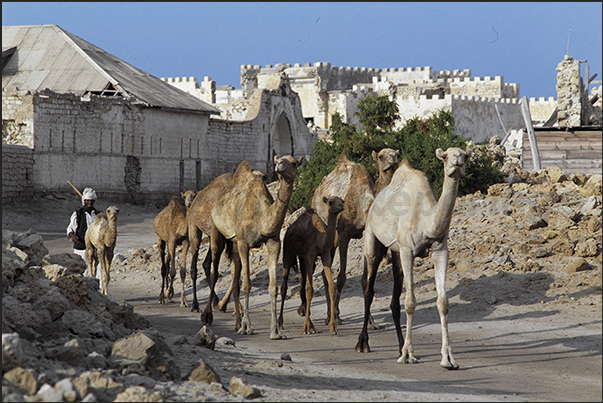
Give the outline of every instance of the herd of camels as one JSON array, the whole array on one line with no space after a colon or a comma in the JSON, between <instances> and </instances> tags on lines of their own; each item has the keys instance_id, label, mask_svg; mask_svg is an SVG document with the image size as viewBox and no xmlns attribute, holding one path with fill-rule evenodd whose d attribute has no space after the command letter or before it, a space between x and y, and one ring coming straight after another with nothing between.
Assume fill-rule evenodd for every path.
<instances>
[{"instance_id":1,"label":"herd of camels","mask_svg":"<svg viewBox=\"0 0 603 403\"><path fill-rule=\"evenodd\" d=\"M250 279L249 252L251 248L265 247L268 268L271 318L270 339L282 339L284 302L286 298L289 270L298 268L301 275L299 316L305 316L303 334L317 333L310 318L314 275L317 257L321 258L327 305L326 323L332 334L337 334L337 325L341 323L339 305L346 280L347 253L350 240L364 238L364 269L362 280L364 295L364 320L355 351L370 353L368 327L378 328L370 313L377 270L390 250L394 283L390 307L398 339L400 363L416 363L412 345L412 318L416 306L412 270L415 257L426 257L430 251L434 262L437 303L442 332L441 367L448 369L460 368L453 356L448 337L448 315L449 307L445 286L448 257L447 238L460 180L472 151L453 147L444 151L438 149L435 154L442 161L445 175L441 196L437 200L425 173L410 167L406 159L399 161L399 152L388 148L371 154L379 173L374 182L366 168L341 154L334 169L322 179L313 196L312 207L303 212L287 229L282 242L283 279L280 290L281 301L280 312L277 318L277 262L281 249L280 233L284 222L296 175L304 159L290 156L274 157L274 164L279 183L275 199L269 191L264 173L252 169L247 161L243 161L234 173L221 174L200 192L187 191L171 199L169 203L154 219L153 226L158 237L162 281L159 303L173 302L177 246L182 246L182 262L180 274L182 284L181 307L189 307L185 296L186 256L191 251L191 272L193 291L192 311L200 312L196 289L198 254L203 233L210 238L210 247L202 265L210 287L210 296L200 318L205 326L213 323L213 307L224 312L232 294L234 303L235 330L242 334L253 333L249 311ZM229 289L220 301L215 292L220 258L224 251L232 264L232 280ZM407 321L403 336L400 322L402 286L407 289L404 304ZM331 267L337 248L339 252L340 269L335 283ZM112 206L106 211L113 216L113 231L118 210ZM103 264L103 276L107 265L105 288L109 280L107 256ZM239 301L240 287L244 297L243 304Z\"/></svg>"}]
</instances>

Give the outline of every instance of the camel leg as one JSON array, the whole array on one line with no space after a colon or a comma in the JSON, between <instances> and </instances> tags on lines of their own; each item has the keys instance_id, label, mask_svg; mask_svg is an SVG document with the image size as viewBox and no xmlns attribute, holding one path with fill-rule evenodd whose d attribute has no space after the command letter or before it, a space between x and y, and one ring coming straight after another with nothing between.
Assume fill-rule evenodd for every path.
<instances>
[{"instance_id":1,"label":"camel leg","mask_svg":"<svg viewBox=\"0 0 603 403\"><path fill-rule=\"evenodd\" d=\"M303 329L303 334L313 334L318 333L314 326L310 318L311 314L311 303L313 296L314 292L313 285L313 276L315 269L315 259L308 258L304 258L306 265L306 276L307 280L306 289L305 296L306 294L306 300L305 319Z\"/></svg>"},{"instance_id":2,"label":"camel leg","mask_svg":"<svg viewBox=\"0 0 603 403\"><path fill-rule=\"evenodd\" d=\"M341 324L340 312L339 307L340 298L347 279L346 274L347 266L347 262L348 246L351 238L345 237L341 237L339 241L340 268L340 270L337 279L337 290L335 304L336 310L335 315L337 324Z\"/></svg>"},{"instance_id":3,"label":"camel leg","mask_svg":"<svg viewBox=\"0 0 603 403\"><path fill-rule=\"evenodd\" d=\"M277 296L278 292L277 279L277 262L279 257L281 246L280 238L274 238L268 239L265 244L266 245L268 261L267 260L269 275L269 290L271 301L271 331L270 338L271 340L286 339L285 335L279 333L279 329L277 323Z\"/></svg>"},{"instance_id":4,"label":"camel leg","mask_svg":"<svg viewBox=\"0 0 603 403\"><path fill-rule=\"evenodd\" d=\"M369 311L369 327L374 330L380 330L381 326L375 322L373 317L372 316ZM366 289L367 283L367 273L366 266L365 266L362 277L361 278L361 285L363 289ZM377 267L381 266L379 264Z\"/></svg>"},{"instance_id":5,"label":"camel leg","mask_svg":"<svg viewBox=\"0 0 603 403\"><path fill-rule=\"evenodd\" d=\"M331 306L330 313L331 311L330 320L330 332L333 334L337 334L337 323L335 315L336 310L335 307L335 290L334 281L332 273L332 261L329 253L327 251L321 258L323 265L323 279L327 278L326 279L326 283L328 284L328 293L330 294L328 300Z\"/></svg>"},{"instance_id":6,"label":"camel leg","mask_svg":"<svg viewBox=\"0 0 603 403\"><path fill-rule=\"evenodd\" d=\"M101 276L102 282L101 289L101 293L108 296L107 282L108 284L108 272L106 254L106 248L104 245L97 249L97 254L99 255L101 270Z\"/></svg>"},{"instance_id":7,"label":"camel leg","mask_svg":"<svg viewBox=\"0 0 603 403\"><path fill-rule=\"evenodd\" d=\"M280 312L278 320L278 324L280 329L284 329L284 318L283 316L284 306L287 294L288 284L288 280L289 274L291 267L295 266L295 262L296 256L288 251L285 251L283 255L283 278L281 288L280 287L281 299Z\"/></svg>"},{"instance_id":8,"label":"camel leg","mask_svg":"<svg viewBox=\"0 0 603 403\"><path fill-rule=\"evenodd\" d=\"M190 270L192 282L193 290L193 301L191 309L191 312L200 312L196 289L197 279L197 268L199 248L201 239L201 232L195 225L189 227L188 233L189 237L190 247L192 251L191 264L191 270Z\"/></svg>"},{"instance_id":9,"label":"camel leg","mask_svg":"<svg viewBox=\"0 0 603 403\"><path fill-rule=\"evenodd\" d=\"M412 345L412 320L416 305L416 301L414 293L413 274L413 267L414 257L410 249L407 248L400 251L400 257L403 273L404 286L406 289L405 304L404 302L407 319L406 328L405 342L399 342L399 344L403 344L400 357L398 359L398 363L410 363L412 364L418 362L417 358L414 355L414 351Z\"/></svg>"},{"instance_id":10,"label":"camel leg","mask_svg":"<svg viewBox=\"0 0 603 403\"><path fill-rule=\"evenodd\" d=\"M180 307L188 307L185 294L186 267L186 263L189 246L189 241L186 239L182 241L182 260L180 268L180 276L182 289L180 301Z\"/></svg>"},{"instance_id":11,"label":"camel leg","mask_svg":"<svg viewBox=\"0 0 603 403\"><path fill-rule=\"evenodd\" d=\"M331 305L335 305L331 303L331 292L329 288L329 283L327 279L326 274L323 269L322 276L325 290L325 294L327 307L327 315L325 319L325 325L329 325L331 321ZM338 247L338 243L336 243L330 251L330 256L331 262L334 261L335 254ZM337 293L335 292L332 294L334 295ZM337 315L334 316L337 318Z\"/></svg>"},{"instance_id":12,"label":"camel leg","mask_svg":"<svg viewBox=\"0 0 603 403\"><path fill-rule=\"evenodd\" d=\"M392 251L391 253L392 259L393 287L392 297L390 306L398 340L399 348L399 354L402 355L404 344L404 339L402 334L400 317L401 313L400 297L402 292L403 276L400 257L400 253Z\"/></svg>"},{"instance_id":13,"label":"camel leg","mask_svg":"<svg viewBox=\"0 0 603 403\"><path fill-rule=\"evenodd\" d=\"M208 248L208 250L205 258L202 264L202 266L206 275L206 279L208 280L208 286L209 284L209 280L211 276L211 272L210 272L212 265L212 255L211 248ZM219 299L217 295L216 295L214 291L212 295L213 301L213 303L212 301L214 307L218 307ZM210 246L211 244L211 238L210 240Z\"/></svg>"},{"instance_id":14,"label":"camel leg","mask_svg":"<svg viewBox=\"0 0 603 403\"><path fill-rule=\"evenodd\" d=\"M175 241L171 240L168 243L168 250L170 262L169 267L169 274L167 296L168 302L173 302L174 289L173 285L176 273L176 246Z\"/></svg>"},{"instance_id":15,"label":"camel leg","mask_svg":"<svg viewBox=\"0 0 603 403\"><path fill-rule=\"evenodd\" d=\"M241 260L238 254L238 248L235 244L233 251L233 257L232 278L234 309L233 315L235 316L235 330L237 331L241 328L242 310L243 308L240 302L240 290L241 264Z\"/></svg>"},{"instance_id":16,"label":"camel leg","mask_svg":"<svg viewBox=\"0 0 603 403\"><path fill-rule=\"evenodd\" d=\"M365 240L365 247L364 270L367 274L366 286L363 291L364 293L364 316L363 327L359 336L358 341L355 347L355 352L370 352L368 330L368 326L370 314L370 309L374 296L374 285L379 265L383 257L388 249L380 242L376 238L367 227L364 234Z\"/></svg>"},{"instance_id":17,"label":"camel leg","mask_svg":"<svg viewBox=\"0 0 603 403\"><path fill-rule=\"evenodd\" d=\"M437 306L441 322L442 332L442 350L441 348L442 359L440 364L444 369L455 370L459 368L452 354L452 350L449 344L448 329L448 320L449 304L447 299L445 286L446 278L446 274L448 263L448 254L447 241L444 241L439 248L432 249L432 254L434 261L436 289L438 294L437 301Z\"/></svg>"},{"instance_id":18,"label":"camel leg","mask_svg":"<svg viewBox=\"0 0 603 403\"><path fill-rule=\"evenodd\" d=\"M300 257L299 261L300 273L300 289L299 293L300 297L300 305L297 311L298 315L302 317L306 316L306 280L307 282L306 275L306 265L304 259ZM295 258L298 259L298 257Z\"/></svg>"},{"instance_id":19,"label":"camel leg","mask_svg":"<svg viewBox=\"0 0 603 403\"><path fill-rule=\"evenodd\" d=\"M158 246L160 254L161 266L161 279L162 277L161 289L158 302L161 304L165 303L164 290L166 286L167 274L167 270L166 257L165 253L166 243L159 238L158 242Z\"/></svg>"},{"instance_id":20,"label":"camel leg","mask_svg":"<svg viewBox=\"0 0 603 403\"><path fill-rule=\"evenodd\" d=\"M224 239L223 237L212 234L210 241L210 246L212 257L213 268L208 279L210 293L206 307L201 315L201 320L204 325L211 325L213 322L213 314L212 310L213 304L213 296L215 292L215 286L218 277L220 256L224 248Z\"/></svg>"},{"instance_id":21,"label":"camel leg","mask_svg":"<svg viewBox=\"0 0 603 403\"><path fill-rule=\"evenodd\" d=\"M244 242L237 242L238 251L241 262L242 282L242 289L244 297L243 312L243 316L241 326L238 330L238 334L253 334L253 332L249 316L249 297L251 286L250 279L249 256L249 250L248 245ZM236 297L236 291L235 293L235 299Z\"/></svg>"}]
</instances>

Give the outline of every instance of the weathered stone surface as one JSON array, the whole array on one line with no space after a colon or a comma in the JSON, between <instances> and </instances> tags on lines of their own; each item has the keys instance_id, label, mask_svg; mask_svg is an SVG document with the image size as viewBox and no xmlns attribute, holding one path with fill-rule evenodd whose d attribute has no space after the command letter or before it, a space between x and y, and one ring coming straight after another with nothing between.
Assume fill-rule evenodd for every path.
<instances>
[{"instance_id":1,"label":"weathered stone surface","mask_svg":"<svg viewBox=\"0 0 603 403\"><path fill-rule=\"evenodd\" d=\"M95 351L93 351L85 357L85 361L88 369L103 369L107 368L108 364L106 357L104 355L100 354Z\"/></svg>"},{"instance_id":2,"label":"weathered stone surface","mask_svg":"<svg viewBox=\"0 0 603 403\"><path fill-rule=\"evenodd\" d=\"M215 348L215 344L217 337L209 327L203 326L195 335L192 340L193 344L200 346L204 346L208 348L213 350Z\"/></svg>"},{"instance_id":3,"label":"weathered stone surface","mask_svg":"<svg viewBox=\"0 0 603 403\"><path fill-rule=\"evenodd\" d=\"M562 169L556 166L546 167L546 171L549 178L549 181L554 183L558 182L562 182L568 180Z\"/></svg>"},{"instance_id":4,"label":"weathered stone surface","mask_svg":"<svg viewBox=\"0 0 603 403\"><path fill-rule=\"evenodd\" d=\"M133 363L138 363L144 366L156 350L155 342L150 338L142 333L137 333L118 340L113 344L111 354L109 357L109 364L113 367L117 367L127 365Z\"/></svg>"},{"instance_id":5,"label":"weathered stone surface","mask_svg":"<svg viewBox=\"0 0 603 403\"><path fill-rule=\"evenodd\" d=\"M67 311L73 309L73 305L60 291L59 287L50 287L48 291L31 306L36 311L46 310L49 312L51 320L53 321L62 316Z\"/></svg>"},{"instance_id":6,"label":"weathered stone surface","mask_svg":"<svg viewBox=\"0 0 603 403\"><path fill-rule=\"evenodd\" d=\"M21 365L23 361L23 347L21 339L18 333L2 333L2 371L5 372L13 368L17 367Z\"/></svg>"},{"instance_id":7,"label":"weathered stone surface","mask_svg":"<svg viewBox=\"0 0 603 403\"><path fill-rule=\"evenodd\" d=\"M232 376L230 382L230 390L232 394L238 394L242 395L247 398L251 399L256 398L261 396L261 393L259 389L246 385L240 377Z\"/></svg>"},{"instance_id":8,"label":"weathered stone surface","mask_svg":"<svg viewBox=\"0 0 603 403\"><path fill-rule=\"evenodd\" d=\"M513 189L509 183L499 183L501 184L497 184L491 185L488 189L488 195L491 196L500 196L506 198L510 198L513 194Z\"/></svg>"},{"instance_id":9,"label":"weathered stone surface","mask_svg":"<svg viewBox=\"0 0 603 403\"><path fill-rule=\"evenodd\" d=\"M572 258L569 262L564 268L564 272L565 271L569 273L573 273L582 271L587 270L589 269L589 265L587 261L583 258Z\"/></svg>"},{"instance_id":10,"label":"weathered stone surface","mask_svg":"<svg viewBox=\"0 0 603 403\"><path fill-rule=\"evenodd\" d=\"M26 395L33 395L37 393L38 387L38 383L36 377L36 373L31 369L25 369L21 367L16 367L3 374L3 379L18 388Z\"/></svg>"},{"instance_id":11,"label":"weathered stone surface","mask_svg":"<svg viewBox=\"0 0 603 403\"><path fill-rule=\"evenodd\" d=\"M594 239L590 238L583 241L578 242L575 248L575 255L582 257L593 257L598 255L599 249L598 244Z\"/></svg>"},{"instance_id":12,"label":"weathered stone surface","mask_svg":"<svg viewBox=\"0 0 603 403\"><path fill-rule=\"evenodd\" d=\"M164 402L164 400L159 392L151 392L142 386L132 386L117 395L114 402Z\"/></svg>"},{"instance_id":13,"label":"weathered stone surface","mask_svg":"<svg viewBox=\"0 0 603 403\"><path fill-rule=\"evenodd\" d=\"M62 394L64 401L68 402L72 402L76 401L79 397L77 390L74 384L69 378L65 378L55 383L54 388Z\"/></svg>"},{"instance_id":14,"label":"weathered stone surface","mask_svg":"<svg viewBox=\"0 0 603 403\"><path fill-rule=\"evenodd\" d=\"M199 365L190 373L189 380L197 382L203 382L209 384L213 382L221 382L219 375L215 371L215 370L202 359L199 359Z\"/></svg>"},{"instance_id":15,"label":"weathered stone surface","mask_svg":"<svg viewBox=\"0 0 603 403\"><path fill-rule=\"evenodd\" d=\"M59 254L47 255L43 258L42 267L48 274L48 270L62 268L65 273L72 274L83 274L87 267L86 263L82 257L76 254L72 253L63 253Z\"/></svg>"}]
</instances>

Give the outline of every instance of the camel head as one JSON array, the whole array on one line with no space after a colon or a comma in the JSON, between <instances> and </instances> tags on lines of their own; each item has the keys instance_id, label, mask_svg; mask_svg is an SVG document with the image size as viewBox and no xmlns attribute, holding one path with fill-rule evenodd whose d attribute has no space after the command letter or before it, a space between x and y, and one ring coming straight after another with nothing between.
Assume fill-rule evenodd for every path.
<instances>
[{"instance_id":1,"label":"camel head","mask_svg":"<svg viewBox=\"0 0 603 403\"><path fill-rule=\"evenodd\" d=\"M181 195L184 201L184 203L187 209L190 207L197 193L191 190L184 191L186 192L181 193Z\"/></svg>"},{"instance_id":2,"label":"camel head","mask_svg":"<svg viewBox=\"0 0 603 403\"><path fill-rule=\"evenodd\" d=\"M327 204L328 206L328 211L329 215L333 214L337 214L343 211L344 209L344 200L337 196L332 196L328 198L327 197L323 197L323 202Z\"/></svg>"},{"instance_id":3,"label":"camel head","mask_svg":"<svg viewBox=\"0 0 603 403\"><path fill-rule=\"evenodd\" d=\"M372 153L372 157L376 168L381 172L386 172L390 170L394 170L398 167L399 159L399 151L389 148L385 148L376 153L374 150Z\"/></svg>"},{"instance_id":4,"label":"camel head","mask_svg":"<svg viewBox=\"0 0 603 403\"><path fill-rule=\"evenodd\" d=\"M460 178L464 174L467 160L472 154L472 150L470 149L466 151L456 147L452 147L443 152L439 147L436 151L436 157L444 162L444 172L446 176L456 179Z\"/></svg>"},{"instance_id":5,"label":"camel head","mask_svg":"<svg viewBox=\"0 0 603 403\"><path fill-rule=\"evenodd\" d=\"M288 183L292 184L294 180L297 173L297 168L301 165L303 161L303 157L296 159L289 155L287 155L280 158L274 155L274 160L275 172L279 177L279 179L284 179Z\"/></svg>"},{"instance_id":6,"label":"camel head","mask_svg":"<svg viewBox=\"0 0 603 403\"><path fill-rule=\"evenodd\" d=\"M112 222L116 222L118 217L119 211L120 210L118 207L114 206L109 206L106 210L108 221Z\"/></svg>"}]
</instances>

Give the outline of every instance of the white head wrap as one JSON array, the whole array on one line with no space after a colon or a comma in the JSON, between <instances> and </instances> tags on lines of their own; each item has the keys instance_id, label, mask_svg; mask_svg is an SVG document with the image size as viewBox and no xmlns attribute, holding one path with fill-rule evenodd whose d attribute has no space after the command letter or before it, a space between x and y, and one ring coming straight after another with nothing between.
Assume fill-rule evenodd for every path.
<instances>
[{"instance_id":1,"label":"white head wrap","mask_svg":"<svg viewBox=\"0 0 603 403\"><path fill-rule=\"evenodd\" d=\"M87 187L88 188L85 188L82 194L82 204L84 204L84 200L96 200L97 198L97 196L95 190L91 188Z\"/></svg>"}]
</instances>

